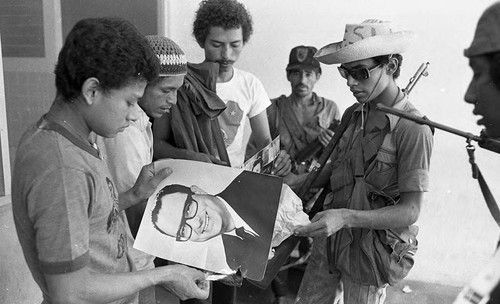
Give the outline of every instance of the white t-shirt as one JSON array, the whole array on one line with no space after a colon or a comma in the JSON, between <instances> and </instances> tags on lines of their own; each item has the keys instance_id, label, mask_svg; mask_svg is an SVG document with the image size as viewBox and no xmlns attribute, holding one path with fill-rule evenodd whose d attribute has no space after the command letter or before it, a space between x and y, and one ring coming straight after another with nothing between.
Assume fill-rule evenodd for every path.
<instances>
[{"instance_id":1,"label":"white t-shirt","mask_svg":"<svg viewBox=\"0 0 500 304\"><path fill-rule=\"evenodd\" d=\"M224 83L217 83L216 88L217 95L223 100L227 107L225 111L219 116L219 120L230 161L232 167L241 167L244 162L247 140L244 135L244 131L248 122L246 117L251 118L263 112L271 103L262 83L253 74L234 68L233 78L229 81Z\"/></svg>"}]
</instances>

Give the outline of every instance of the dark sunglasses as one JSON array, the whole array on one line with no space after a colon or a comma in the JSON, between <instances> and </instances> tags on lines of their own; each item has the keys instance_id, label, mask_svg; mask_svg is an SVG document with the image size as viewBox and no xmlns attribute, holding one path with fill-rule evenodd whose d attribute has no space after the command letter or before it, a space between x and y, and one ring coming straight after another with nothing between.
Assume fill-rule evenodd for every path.
<instances>
[{"instance_id":1,"label":"dark sunglasses","mask_svg":"<svg viewBox=\"0 0 500 304\"><path fill-rule=\"evenodd\" d=\"M370 76L370 72L382 65L383 64L379 64L369 69L367 68L366 68L350 70L345 68L346 67L339 66L338 69L340 73L341 76L346 79L350 76L354 79L357 80L361 80L368 79Z\"/></svg>"}]
</instances>

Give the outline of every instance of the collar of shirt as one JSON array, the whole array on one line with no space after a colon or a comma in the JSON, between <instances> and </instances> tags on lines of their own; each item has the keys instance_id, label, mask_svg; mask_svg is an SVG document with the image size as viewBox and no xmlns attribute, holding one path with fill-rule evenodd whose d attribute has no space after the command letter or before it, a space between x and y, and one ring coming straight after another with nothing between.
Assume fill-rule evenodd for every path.
<instances>
[{"instance_id":1,"label":"collar of shirt","mask_svg":"<svg viewBox=\"0 0 500 304\"><path fill-rule=\"evenodd\" d=\"M390 127L390 131L391 133L394 129L400 118L400 117L393 114L387 113L384 115L388 118ZM402 110L404 110L409 101L408 100L408 95L404 94L404 97L399 101L392 106L393 109ZM363 108L363 104L359 104L355 110L354 111L353 115L357 112L364 111L366 115L367 109ZM385 127L386 123L384 122L381 124L377 124L376 127L377 127L381 130Z\"/></svg>"},{"instance_id":2,"label":"collar of shirt","mask_svg":"<svg viewBox=\"0 0 500 304\"><path fill-rule=\"evenodd\" d=\"M243 227L247 231L256 236L260 236L239 216L239 215L222 197L218 196L217 196L225 205L230 214L232 218L236 228ZM236 236L236 229L223 233L226 234Z\"/></svg>"},{"instance_id":3,"label":"collar of shirt","mask_svg":"<svg viewBox=\"0 0 500 304\"><path fill-rule=\"evenodd\" d=\"M136 120L135 121L131 121L131 124L136 124L140 129L144 130L148 128L151 124L149 116L146 113L143 109L139 107L139 118Z\"/></svg>"},{"instance_id":4,"label":"collar of shirt","mask_svg":"<svg viewBox=\"0 0 500 304\"><path fill-rule=\"evenodd\" d=\"M323 98L321 98L314 92L312 92L312 94L311 98L314 106L316 106L315 112L314 115L318 115L320 112L324 110L325 106ZM291 99L291 95L287 97L285 97L292 105ZM294 106L298 107L297 105Z\"/></svg>"}]
</instances>

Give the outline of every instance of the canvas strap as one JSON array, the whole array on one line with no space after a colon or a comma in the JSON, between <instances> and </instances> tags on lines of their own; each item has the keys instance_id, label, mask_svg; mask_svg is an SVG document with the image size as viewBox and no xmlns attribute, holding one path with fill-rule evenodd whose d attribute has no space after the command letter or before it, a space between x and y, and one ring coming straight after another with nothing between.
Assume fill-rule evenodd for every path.
<instances>
[{"instance_id":1,"label":"canvas strap","mask_svg":"<svg viewBox=\"0 0 500 304\"><path fill-rule=\"evenodd\" d=\"M306 141L306 136L305 132L301 126L296 116L293 112L292 107L290 102L283 102L281 106L282 110L283 120L284 125L286 126L289 132L291 138L298 151L302 151L307 146Z\"/></svg>"},{"instance_id":2,"label":"canvas strap","mask_svg":"<svg viewBox=\"0 0 500 304\"><path fill-rule=\"evenodd\" d=\"M482 193L488 207L489 211L499 227L500 227L500 211L498 205L491 192L475 161L474 152L475 148L469 141L466 147L469 157L469 162L471 163L472 175L473 178L478 180Z\"/></svg>"},{"instance_id":3,"label":"canvas strap","mask_svg":"<svg viewBox=\"0 0 500 304\"><path fill-rule=\"evenodd\" d=\"M318 160L319 166L314 168L307 176L307 177L303 184L299 190L298 195L302 199L309 190L330 157L339 140L347 128L348 125L356 106L352 106L347 109L340 124L337 129L334 135L328 144L324 149L321 155ZM315 204L311 210L318 210L318 206L315 205L320 203L318 199Z\"/></svg>"}]
</instances>

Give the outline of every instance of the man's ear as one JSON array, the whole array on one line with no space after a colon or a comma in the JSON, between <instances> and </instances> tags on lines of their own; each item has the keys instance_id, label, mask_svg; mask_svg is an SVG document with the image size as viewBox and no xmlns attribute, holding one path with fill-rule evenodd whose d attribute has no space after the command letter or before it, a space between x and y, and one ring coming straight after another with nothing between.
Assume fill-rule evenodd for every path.
<instances>
[{"instance_id":1,"label":"man's ear","mask_svg":"<svg viewBox=\"0 0 500 304\"><path fill-rule=\"evenodd\" d=\"M206 195L209 194L197 186L196 185L192 185L190 188L193 193L199 195Z\"/></svg>"},{"instance_id":2,"label":"man's ear","mask_svg":"<svg viewBox=\"0 0 500 304\"><path fill-rule=\"evenodd\" d=\"M87 79L83 82L82 89L82 96L83 96L86 103L90 105L93 104L96 99L100 93L99 81L96 77L91 77Z\"/></svg>"},{"instance_id":3,"label":"man's ear","mask_svg":"<svg viewBox=\"0 0 500 304\"><path fill-rule=\"evenodd\" d=\"M316 80L319 81L321 77L321 72L316 72Z\"/></svg>"},{"instance_id":4,"label":"man's ear","mask_svg":"<svg viewBox=\"0 0 500 304\"><path fill-rule=\"evenodd\" d=\"M387 65L387 70L388 74L392 75L393 74L397 71L399 63L398 59L394 57L391 57Z\"/></svg>"}]
</instances>

